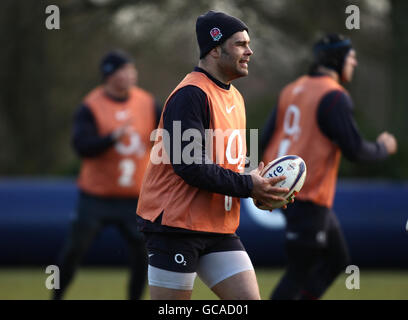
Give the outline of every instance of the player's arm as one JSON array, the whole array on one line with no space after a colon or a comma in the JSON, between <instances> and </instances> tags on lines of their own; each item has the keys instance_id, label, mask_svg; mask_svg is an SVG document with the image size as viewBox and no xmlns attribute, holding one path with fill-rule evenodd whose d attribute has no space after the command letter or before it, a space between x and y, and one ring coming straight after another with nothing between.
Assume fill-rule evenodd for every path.
<instances>
[{"instance_id":1,"label":"player's arm","mask_svg":"<svg viewBox=\"0 0 408 320\"><path fill-rule=\"evenodd\" d=\"M375 161L385 159L389 154L386 144L380 139L375 142L371 142L364 139L360 133L353 115L353 106L351 98L345 93L338 90L334 90L325 95L321 101L318 108L317 117L318 123L321 130L324 134L338 145L345 157L351 161Z\"/></svg>"},{"instance_id":2,"label":"player's arm","mask_svg":"<svg viewBox=\"0 0 408 320\"><path fill-rule=\"evenodd\" d=\"M104 136L99 135L95 119L90 109L85 104L81 104L74 116L74 120L72 136L72 146L79 156L86 157L92 157L100 155L112 146L119 137L123 134L120 130Z\"/></svg>"},{"instance_id":3,"label":"player's arm","mask_svg":"<svg viewBox=\"0 0 408 320\"><path fill-rule=\"evenodd\" d=\"M205 153L205 129L208 129L210 120L209 109L206 95L200 88L193 86L188 86L182 88L172 96L167 104L166 109L163 115L163 122L164 128L170 134L170 150L166 150L169 154L175 172L187 183L192 186L212 192L238 197L249 197L253 186L250 175L242 175L231 170L225 169L215 164L208 164ZM187 141L181 141L181 137L177 139L173 134L173 123L179 121L181 128L181 136L187 129L194 129L201 134L201 141L194 140L201 152L200 159L191 164L186 164L182 156L185 147L190 144L193 140ZM181 142L181 147L177 152L181 152L181 155L174 155L173 142L174 138ZM174 161L178 156L181 160L181 164Z\"/></svg>"},{"instance_id":4,"label":"player's arm","mask_svg":"<svg viewBox=\"0 0 408 320\"><path fill-rule=\"evenodd\" d=\"M208 103L206 94L200 89L194 86L187 86L182 88L172 96L167 105L163 117L164 129L169 132L170 138L169 148L168 152L175 172L187 183L192 186L212 192L237 197L262 196L265 200L265 202L273 200L281 200L280 196L275 196L275 193L284 193L285 190L272 186L278 181L270 181L259 176L259 172L254 170L250 175L242 175L229 169L225 169L216 164L210 163L205 154L205 129L208 129L210 124L210 117ZM181 163L175 163L173 144L173 123L180 120L181 128L181 136L187 129L195 129L200 133L201 141L194 140L202 151L200 156L201 160L191 164L186 164L182 156L180 157ZM181 147L179 151L183 152L184 148L193 141L181 141Z\"/></svg>"}]
</instances>

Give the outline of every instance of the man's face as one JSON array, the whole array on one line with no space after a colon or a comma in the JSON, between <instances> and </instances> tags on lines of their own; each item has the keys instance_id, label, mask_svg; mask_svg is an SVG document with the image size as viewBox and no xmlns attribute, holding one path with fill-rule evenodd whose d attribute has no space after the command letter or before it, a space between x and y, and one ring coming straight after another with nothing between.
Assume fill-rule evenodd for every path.
<instances>
[{"instance_id":1,"label":"man's face","mask_svg":"<svg viewBox=\"0 0 408 320\"><path fill-rule=\"evenodd\" d=\"M244 30L245 31L238 32L234 34L221 45L221 55L219 61L219 67L221 71L225 74L230 81L234 79L248 75L248 65L250 57L253 53L249 46L250 40L248 33Z\"/></svg>"},{"instance_id":2,"label":"man's face","mask_svg":"<svg viewBox=\"0 0 408 320\"><path fill-rule=\"evenodd\" d=\"M136 84L137 80L137 71L133 63L127 63L117 70L108 78L108 82L110 82L116 89L123 90L127 90L131 87Z\"/></svg>"},{"instance_id":3,"label":"man's face","mask_svg":"<svg viewBox=\"0 0 408 320\"><path fill-rule=\"evenodd\" d=\"M345 59L342 76L344 82L351 82L351 81L353 77L354 69L357 65L358 64L357 62L356 53L354 49L351 49Z\"/></svg>"}]
</instances>

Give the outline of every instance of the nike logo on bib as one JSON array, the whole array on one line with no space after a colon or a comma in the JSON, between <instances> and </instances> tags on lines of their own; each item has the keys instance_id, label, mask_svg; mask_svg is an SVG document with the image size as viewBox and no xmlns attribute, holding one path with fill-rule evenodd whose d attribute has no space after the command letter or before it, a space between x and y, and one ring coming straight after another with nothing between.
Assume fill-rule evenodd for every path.
<instances>
[{"instance_id":1,"label":"nike logo on bib","mask_svg":"<svg viewBox=\"0 0 408 320\"><path fill-rule=\"evenodd\" d=\"M116 112L115 116L118 121L122 121L126 120L129 116L128 111L126 110L122 110L124 111L120 111Z\"/></svg>"},{"instance_id":2,"label":"nike logo on bib","mask_svg":"<svg viewBox=\"0 0 408 320\"><path fill-rule=\"evenodd\" d=\"M295 240L300 236L296 233L292 232L287 232L286 234L286 238L289 240Z\"/></svg>"},{"instance_id":3,"label":"nike logo on bib","mask_svg":"<svg viewBox=\"0 0 408 320\"><path fill-rule=\"evenodd\" d=\"M233 105L230 107L226 107L226 110L229 115L232 111L232 110L237 106Z\"/></svg>"}]
</instances>

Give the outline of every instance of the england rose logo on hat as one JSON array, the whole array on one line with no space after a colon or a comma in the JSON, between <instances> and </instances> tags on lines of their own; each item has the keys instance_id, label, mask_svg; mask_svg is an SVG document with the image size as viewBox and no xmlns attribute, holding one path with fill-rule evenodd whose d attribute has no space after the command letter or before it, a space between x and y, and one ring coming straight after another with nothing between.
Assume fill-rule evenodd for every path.
<instances>
[{"instance_id":1,"label":"england rose logo on hat","mask_svg":"<svg viewBox=\"0 0 408 320\"><path fill-rule=\"evenodd\" d=\"M221 39L222 35L222 34L219 28L218 28L215 27L210 30L210 34L214 41L219 41Z\"/></svg>"}]
</instances>

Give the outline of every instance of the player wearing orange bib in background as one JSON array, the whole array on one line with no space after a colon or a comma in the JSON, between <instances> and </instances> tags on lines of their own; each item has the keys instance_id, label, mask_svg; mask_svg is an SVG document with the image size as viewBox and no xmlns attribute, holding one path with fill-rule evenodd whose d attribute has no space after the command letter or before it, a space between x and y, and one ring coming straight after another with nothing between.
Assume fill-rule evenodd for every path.
<instances>
[{"instance_id":1,"label":"player wearing orange bib in background","mask_svg":"<svg viewBox=\"0 0 408 320\"><path fill-rule=\"evenodd\" d=\"M134 212L136 208L142 180L149 158L151 147L150 134L156 127L158 111L153 96L135 85L137 78L137 72L131 59L124 52L114 51L106 55L101 61L101 69L104 80L103 84L90 92L84 99L75 116L73 135L73 144L75 151L81 156L82 161L78 184L80 190L77 213L60 259L60 289L54 291L54 299L61 299L89 245L102 229L107 226L117 227L130 246L131 273L129 291L129 299L140 299L145 285L147 270L147 256L142 235L137 229L137 224Z\"/></svg>"},{"instance_id":2,"label":"player wearing orange bib in background","mask_svg":"<svg viewBox=\"0 0 408 320\"><path fill-rule=\"evenodd\" d=\"M397 151L396 139L386 132L381 134L375 142L364 141L356 126L352 113L353 108L351 98L339 82L350 82L357 63L356 56L350 40L338 35L328 35L314 45L315 62L310 73L301 77L285 87L280 94L278 106L273 112L262 134L261 148L265 162L286 154L296 154L305 160L309 172L301 192L296 196L297 201L284 212L286 220L286 250L288 261L286 272L270 298L275 299L315 299L320 298L336 277L349 263L349 257L345 241L337 220L332 210L340 159L342 152L350 161L371 161L380 160Z\"/></svg>"},{"instance_id":3,"label":"player wearing orange bib in background","mask_svg":"<svg viewBox=\"0 0 408 320\"><path fill-rule=\"evenodd\" d=\"M220 299L260 299L259 290L252 264L239 238L235 233L239 223L239 198L251 196L266 204L282 199L275 194L289 190L272 186L283 177L266 179L259 176L259 168L248 175L243 174L246 151L245 132L246 124L244 99L230 81L248 75L248 63L252 54L247 26L240 20L220 12L211 11L197 18L196 30L200 51L199 65L181 81L166 101L159 126L169 137L170 142L159 138L153 147L151 158L144 180L137 210L141 229L146 236L146 242L149 255L148 277L152 299L190 299L196 274ZM216 141L211 148L212 155L205 146L205 130L218 130L220 135L215 134ZM172 160L167 163L158 161L159 156ZM196 148L192 151L191 144L195 141ZM189 162L190 155L194 160Z\"/></svg>"}]
</instances>

